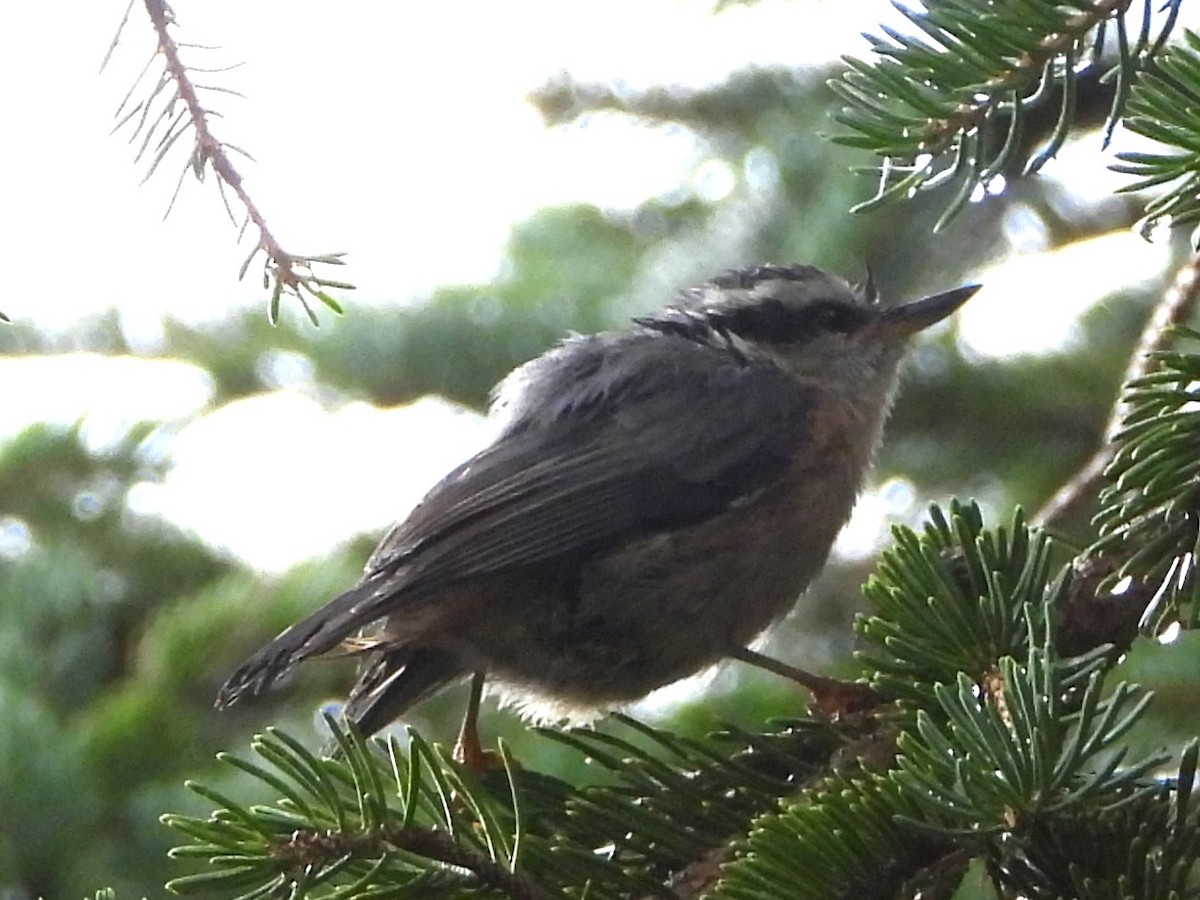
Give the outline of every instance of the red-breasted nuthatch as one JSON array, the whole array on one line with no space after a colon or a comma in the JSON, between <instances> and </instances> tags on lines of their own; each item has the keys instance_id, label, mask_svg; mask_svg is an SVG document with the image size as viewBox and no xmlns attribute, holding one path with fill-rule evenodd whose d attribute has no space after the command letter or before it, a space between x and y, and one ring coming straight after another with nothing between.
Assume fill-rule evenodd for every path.
<instances>
[{"instance_id":1,"label":"red-breasted nuthatch","mask_svg":"<svg viewBox=\"0 0 1200 900\"><path fill-rule=\"evenodd\" d=\"M468 755L478 752L475 718L485 674L519 702L547 717L576 719L624 703L731 656L756 661L747 645L787 612L822 566L861 489L890 407L907 338L952 313L978 289L970 285L893 308L880 305L870 284L858 288L808 265L735 270L682 293L675 303L621 331L573 337L514 371L497 387L491 412L502 422L495 442L448 474L377 546L359 583L277 637L241 666L219 691L218 707L263 690L306 658L349 646L366 655L363 671L346 704L346 716L369 735L450 684L475 676L462 742ZM366 638L351 637L372 625L380 626Z\"/></svg>"}]
</instances>

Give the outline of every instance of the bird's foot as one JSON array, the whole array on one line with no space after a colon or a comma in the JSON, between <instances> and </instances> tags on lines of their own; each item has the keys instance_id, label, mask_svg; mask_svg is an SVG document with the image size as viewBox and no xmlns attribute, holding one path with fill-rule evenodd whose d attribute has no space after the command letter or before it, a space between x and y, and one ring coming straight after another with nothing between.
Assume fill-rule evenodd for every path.
<instances>
[{"instance_id":1,"label":"bird's foot","mask_svg":"<svg viewBox=\"0 0 1200 900\"><path fill-rule=\"evenodd\" d=\"M453 753L454 759L462 764L475 775L482 775L504 767L504 762L498 751L484 749L480 740L478 730L478 719L485 678L484 672L476 672L472 679L467 708Z\"/></svg>"},{"instance_id":2,"label":"bird's foot","mask_svg":"<svg viewBox=\"0 0 1200 900\"><path fill-rule=\"evenodd\" d=\"M473 740L467 739L460 735L453 752L453 758L464 766L475 775L483 775L504 768L504 761L499 751L484 748L479 741L477 735Z\"/></svg>"},{"instance_id":3,"label":"bird's foot","mask_svg":"<svg viewBox=\"0 0 1200 900\"><path fill-rule=\"evenodd\" d=\"M743 647L732 656L738 659L798 683L810 691L810 707L829 717L839 717L865 711L880 705L884 701L882 697L865 683L843 681L814 674Z\"/></svg>"}]
</instances>

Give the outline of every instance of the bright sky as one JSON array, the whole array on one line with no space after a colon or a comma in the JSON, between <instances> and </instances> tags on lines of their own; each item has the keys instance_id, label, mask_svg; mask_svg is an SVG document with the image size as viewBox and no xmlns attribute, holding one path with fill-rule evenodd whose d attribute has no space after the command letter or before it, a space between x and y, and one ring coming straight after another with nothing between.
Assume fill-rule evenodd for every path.
<instances>
[{"instance_id":1,"label":"bright sky","mask_svg":"<svg viewBox=\"0 0 1200 900\"><path fill-rule=\"evenodd\" d=\"M860 29L890 12L884 0L767 0L712 16L711 3L694 0L522 0L425 3L177 0L178 39L225 48L189 54L192 65L217 67L245 60L243 68L210 79L245 93L246 99L214 94L218 135L248 149L259 162L242 167L251 191L286 245L302 252L351 251L346 277L360 287L351 302L391 302L443 283L487 281L495 273L510 224L545 204L580 200L625 207L699 177L687 136L596 121L587 127L548 132L522 97L560 69L586 80L618 77L632 84L705 83L746 62L797 62L864 50ZM113 111L152 49L150 27L137 3L108 73L96 71L124 10L125 0L20 4L6 14L0 65L7 132L0 224L7 268L0 310L52 330L115 306L132 333L152 346L164 312L195 322L222 317L231 306L263 303L260 282L234 280L244 255L211 185L186 184L170 219L161 221L178 168L168 167L143 187L124 138L109 136ZM136 493L137 508L161 511L256 566L275 571L404 514L425 487L480 445L487 433L478 418L433 400L400 410L323 407L301 381L273 394L247 399L173 429L173 471L165 483ZM1116 286L1113 271L1099 262L1124 253L1123 278L1132 283L1161 273L1166 249L1123 233L1078 246L1074 261L1046 263L1035 232L1017 218L1010 224L1020 252L968 306L961 317L964 338L981 354L1039 350L1067 339L1081 306ZM186 420L203 409L210 393L205 375L187 364L68 355L45 360L0 359L0 439L39 419L68 422L83 416L96 443L142 417ZM374 474L399 446L407 449L413 481L381 492ZM1014 327L1037 310L1042 347L1029 346L1030 329ZM1055 291L1055 280L1066 277L1071 290ZM871 531L882 522L872 506Z\"/></svg>"},{"instance_id":2,"label":"bright sky","mask_svg":"<svg viewBox=\"0 0 1200 900\"><path fill-rule=\"evenodd\" d=\"M818 60L862 44L852 21L831 11L887 8L881 0L768 0L713 16L708 0L615 0L600 2L442 0L436 3L177 0L178 39L223 46L184 57L194 65L214 67L244 61L242 68L204 80L238 89L247 99L209 94L222 116L213 129L257 158L243 167L249 188L286 245L308 251L348 250L361 303L395 299L442 283L490 280L510 223L549 203L583 199L619 208L672 188L692 172L691 145L686 136L594 121L589 127L547 132L523 96L564 68L582 79L620 78L631 84L709 82L744 62L748 46L760 62ZM96 71L125 7L125 0L77 0L63 4L22 4L10 19L0 71L6 85L5 119L20 126L26 140L8 142L4 237L10 268L3 309L10 315L52 325L69 323L83 313L115 305L132 317L157 317L163 310L190 319L218 318L231 302L260 302L262 291L252 278L237 287L235 277L244 255L211 185L187 184L171 219L161 222L178 168L173 166L139 189L141 174L123 137L108 137L118 103L154 46L139 2L135 4L121 45L102 78Z\"/></svg>"}]
</instances>

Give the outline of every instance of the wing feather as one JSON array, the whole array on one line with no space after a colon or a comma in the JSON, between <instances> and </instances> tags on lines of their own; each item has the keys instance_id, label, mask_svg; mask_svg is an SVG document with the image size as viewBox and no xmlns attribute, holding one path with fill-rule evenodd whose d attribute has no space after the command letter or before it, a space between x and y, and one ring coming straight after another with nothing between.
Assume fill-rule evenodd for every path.
<instances>
[{"instance_id":1,"label":"wing feather","mask_svg":"<svg viewBox=\"0 0 1200 900\"><path fill-rule=\"evenodd\" d=\"M808 425L809 394L778 368L766 362L747 363L712 349L688 346L685 367L669 357L663 364L660 346L644 371L626 373L626 381L638 385L636 393L620 383L610 387L606 403L595 403L572 416L515 429L449 475L427 495L418 508L381 543L368 565L368 574L403 567L406 584L467 579L589 551L648 532L699 521L760 490L786 465Z\"/></svg>"}]
</instances>

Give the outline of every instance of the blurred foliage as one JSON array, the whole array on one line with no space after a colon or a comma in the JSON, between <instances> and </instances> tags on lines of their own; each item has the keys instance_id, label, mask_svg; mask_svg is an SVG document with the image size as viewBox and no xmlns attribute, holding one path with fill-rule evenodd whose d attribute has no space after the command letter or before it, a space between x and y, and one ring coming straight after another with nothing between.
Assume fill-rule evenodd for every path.
<instances>
[{"instance_id":1,"label":"blurred foliage","mask_svg":"<svg viewBox=\"0 0 1200 900\"><path fill-rule=\"evenodd\" d=\"M187 744L171 738L184 718L156 717L156 727L131 733L124 728L129 716L107 719L97 716L122 686L134 684L132 666L144 627L170 597L184 597L230 572L230 565L190 537L160 522L139 521L127 511L125 499L133 485L156 476L155 467L138 453L148 428L140 428L112 447L90 449L80 429L34 425L0 450L0 509L4 510L5 553L0 571L0 710L4 720L0 791L5 798L0 854L5 874L0 889L50 897L94 889L97 871L120 872L138 885L160 868L151 861L139 862L148 847L161 848L163 839L134 817L133 800L165 767L174 778L205 757L188 752ZM104 731L138 739L127 746L140 757L135 778L115 782L107 760L96 752L97 735ZM161 707L160 685L152 685L150 703ZM129 851L129 867L113 865Z\"/></svg>"},{"instance_id":2,"label":"blurred foliage","mask_svg":"<svg viewBox=\"0 0 1200 900\"><path fill-rule=\"evenodd\" d=\"M332 559L299 568L273 583L242 569L168 523L135 515L126 502L131 491L163 474L152 426L138 426L114 443L96 448L84 427L34 425L0 448L0 711L0 794L4 799L0 831L0 892L7 896L80 896L102 880L142 896L163 880L168 835L153 823L161 808L195 804L181 789L186 775L210 766L213 754L252 727L242 716L217 716L211 704L220 675L260 640L355 577L358 561ZM246 610L260 608L267 614L246 629ZM312 678L316 690L330 690L330 681Z\"/></svg>"},{"instance_id":3,"label":"blurred foliage","mask_svg":"<svg viewBox=\"0 0 1200 900\"><path fill-rule=\"evenodd\" d=\"M154 347L132 343L115 311L46 335L17 323L0 329L0 353L16 356L84 350L186 359L212 374L214 407L280 386L273 361L286 353L311 367L311 387L332 405L357 397L379 405L401 404L431 392L480 407L498 378L566 333L611 327L724 268L754 262L809 261L857 279L869 265L886 295L908 297L957 285L1012 249L1006 224L1016 215L1034 223L1049 249L1133 225L1142 209L1131 197L1083 201L1054 180L1027 180L962 211L954 228L930 237L945 202L924 195L855 218L845 214L874 184L849 165L861 159L818 138L837 102L824 71L751 66L714 85L639 90L557 77L530 97L552 127L580 127L596 116L625 116L652 128L684 129L696 139L696 167L675 192L626 211L573 205L541 211L514 227L500 277L486 285L449 285L403 304L355 307L317 331L287 319L273 328L258 310L199 327L168 320ZM316 746L325 738L311 711L347 686L351 665L310 666L289 689L219 715L210 708L217 683L249 650L354 580L370 542L271 579L250 571L166 523L134 515L126 501L137 485L163 477L162 433L154 422L98 447L85 421L74 428L37 424L0 447L0 838L0 897L80 896L112 883L120 896L156 895L170 870L164 852L173 839L155 820L164 809L198 814L204 805L181 789L184 777L198 777L247 803L269 793L259 782L211 764L215 750L244 744L250 733L278 720ZM920 346L889 430L877 478L906 478L919 498L977 494L989 508L1040 505L1096 448L1136 334L1161 284L1100 299L1072 341L1049 355L979 360L965 351L950 328ZM853 641L850 623L869 562L836 561L774 640L779 655L844 666ZM1181 745L1192 732L1200 684L1189 654L1139 644L1122 666L1157 690L1161 701L1139 726L1145 746ZM738 673L737 688L674 711L671 730L696 737L729 720L748 728L797 711L797 692L774 678ZM488 713L488 735L503 734L524 766L574 783L591 773L567 748L536 738L512 718ZM1098 124L1112 105L1114 86L1083 72L1074 87L1076 120ZM426 733L450 737L463 699L451 691L423 706L413 719ZM1022 138L1031 148L1049 136L1059 116L1029 109ZM704 191L704 172L727 174L732 187L719 197ZM1081 546L1094 536L1083 519L1065 528ZM1053 303L1061 285L1031 285Z\"/></svg>"}]
</instances>

